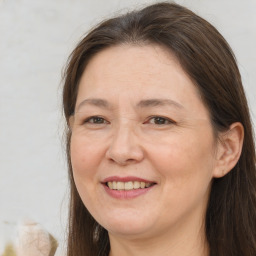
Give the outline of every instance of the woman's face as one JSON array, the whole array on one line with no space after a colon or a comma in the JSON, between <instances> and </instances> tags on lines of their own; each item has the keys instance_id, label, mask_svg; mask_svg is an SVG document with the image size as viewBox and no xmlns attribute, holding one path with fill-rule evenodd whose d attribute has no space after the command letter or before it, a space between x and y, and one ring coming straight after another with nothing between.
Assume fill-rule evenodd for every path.
<instances>
[{"instance_id":1,"label":"woman's face","mask_svg":"<svg viewBox=\"0 0 256 256\"><path fill-rule=\"evenodd\" d=\"M126 45L113 47L102 51L92 58L85 70L80 81L74 117L70 119L72 129L71 146L71 158L75 183L84 204L95 219L113 235L137 237L151 237L163 233L171 232L185 226L191 228L202 224L205 212L212 179L216 165L215 155L216 145L207 109L202 102L195 86L184 72L174 56L159 46L130 46Z\"/></svg>"}]
</instances>

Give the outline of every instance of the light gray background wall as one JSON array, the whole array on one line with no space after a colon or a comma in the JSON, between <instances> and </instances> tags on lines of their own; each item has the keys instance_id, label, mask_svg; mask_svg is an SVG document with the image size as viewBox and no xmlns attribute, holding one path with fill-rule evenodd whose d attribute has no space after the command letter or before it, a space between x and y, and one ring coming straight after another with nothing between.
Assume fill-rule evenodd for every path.
<instances>
[{"instance_id":1,"label":"light gray background wall","mask_svg":"<svg viewBox=\"0 0 256 256\"><path fill-rule=\"evenodd\" d=\"M122 0L0 0L0 253L5 242L14 236L16 224L24 218L33 219L40 223L62 241L65 227L67 200L67 182L65 161L62 140L63 121L61 111L61 70L69 53L87 29L102 19L114 14L155 1ZM256 0L176 0L177 3L183 4L205 18L218 28L230 44L236 54L243 79L254 121L256 120L256 25Z\"/></svg>"}]
</instances>

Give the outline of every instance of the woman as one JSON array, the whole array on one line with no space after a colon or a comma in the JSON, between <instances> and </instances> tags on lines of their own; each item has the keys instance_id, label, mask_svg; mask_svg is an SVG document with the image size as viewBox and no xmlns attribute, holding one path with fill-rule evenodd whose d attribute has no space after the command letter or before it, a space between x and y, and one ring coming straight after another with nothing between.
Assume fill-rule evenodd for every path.
<instances>
[{"instance_id":1,"label":"woman","mask_svg":"<svg viewBox=\"0 0 256 256\"><path fill-rule=\"evenodd\" d=\"M131 13L102 22L87 35L77 46L71 55L65 72L63 98L64 111L67 122L67 151L71 192L68 246L68 256L81 255L154 255L251 256L256 255L256 191L255 150L248 108L235 58L228 44L213 26L187 9L176 4L159 3Z\"/></svg>"}]
</instances>

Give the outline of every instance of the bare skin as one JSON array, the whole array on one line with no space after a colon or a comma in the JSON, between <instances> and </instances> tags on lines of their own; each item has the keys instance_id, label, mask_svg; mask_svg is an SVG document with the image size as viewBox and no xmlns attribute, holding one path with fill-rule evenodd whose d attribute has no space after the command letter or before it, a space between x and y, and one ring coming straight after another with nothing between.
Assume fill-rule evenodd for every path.
<instances>
[{"instance_id":1,"label":"bare skin","mask_svg":"<svg viewBox=\"0 0 256 256\"><path fill-rule=\"evenodd\" d=\"M221 142L215 138L207 109L204 105L195 86L172 55L160 46L134 46L126 45L112 47L97 54L89 63L80 81L75 113L70 119L70 125L72 129L71 146L71 158L76 186L83 202L92 215L109 233L111 249L110 256L154 255L183 256L209 256L209 251L204 232L204 220L212 179L226 174L236 163L240 154L243 135L243 130L241 124L234 124L230 129L228 136L223 134ZM138 196L122 198L113 197L113 189L110 189L104 180L137 177L151 182L150 189Z\"/></svg>"}]
</instances>

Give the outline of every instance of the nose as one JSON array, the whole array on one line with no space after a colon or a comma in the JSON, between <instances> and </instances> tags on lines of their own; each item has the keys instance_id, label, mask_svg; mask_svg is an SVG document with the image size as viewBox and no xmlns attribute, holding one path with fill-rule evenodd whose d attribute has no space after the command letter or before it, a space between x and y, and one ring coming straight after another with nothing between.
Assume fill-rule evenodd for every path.
<instances>
[{"instance_id":1,"label":"nose","mask_svg":"<svg viewBox=\"0 0 256 256\"><path fill-rule=\"evenodd\" d=\"M131 127L123 126L117 129L113 135L111 139L111 142L106 152L106 156L109 160L118 164L119 165L126 165L134 163L137 163L143 160L144 156L144 152L142 146L141 147L139 136L135 134L135 132Z\"/></svg>"}]
</instances>

